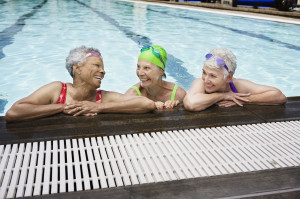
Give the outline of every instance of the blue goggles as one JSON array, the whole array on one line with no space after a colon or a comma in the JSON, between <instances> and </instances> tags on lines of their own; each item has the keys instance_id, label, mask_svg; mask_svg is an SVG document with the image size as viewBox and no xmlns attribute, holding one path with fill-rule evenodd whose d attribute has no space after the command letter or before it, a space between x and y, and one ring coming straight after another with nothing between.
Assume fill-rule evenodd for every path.
<instances>
[{"instance_id":1,"label":"blue goggles","mask_svg":"<svg viewBox=\"0 0 300 199\"><path fill-rule=\"evenodd\" d=\"M227 66L225 62L222 58L218 57L216 57L212 54L208 53L210 54L206 54L205 56L206 60L208 60L214 57L215 57L216 62L219 66L223 66L229 73L230 71Z\"/></svg>"}]
</instances>

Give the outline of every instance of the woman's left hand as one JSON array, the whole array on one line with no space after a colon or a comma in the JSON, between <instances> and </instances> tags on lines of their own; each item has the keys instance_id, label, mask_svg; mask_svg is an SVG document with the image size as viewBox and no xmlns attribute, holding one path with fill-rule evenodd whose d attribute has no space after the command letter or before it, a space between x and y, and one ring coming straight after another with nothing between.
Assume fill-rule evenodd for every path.
<instances>
[{"instance_id":1,"label":"woman's left hand","mask_svg":"<svg viewBox=\"0 0 300 199\"><path fill-rule=\"evenodd\" d=\"M64 109L64 113L71 114L74 116L84 115L85 116L93 116L97 115L98 111L97 112L99 104L98 104L94 102L86 101L82 101L80 102L75 102L67 105Z\"/></svg>"}]
</instances>

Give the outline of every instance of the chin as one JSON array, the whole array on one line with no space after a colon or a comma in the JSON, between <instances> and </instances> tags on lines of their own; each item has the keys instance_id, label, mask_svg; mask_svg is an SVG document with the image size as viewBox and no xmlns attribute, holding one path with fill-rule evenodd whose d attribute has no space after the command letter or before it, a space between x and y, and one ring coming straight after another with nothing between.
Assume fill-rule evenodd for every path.
<instances>
[{"instance_id":1,"label":"chin","mask_svg":"<svg viewBox=\"0 0 300 199\"><path fill-rule=\"evenodd\" d=\"M217 91L214 89L205 89L205 92L211 94L209 93L213 93Z\"/></svg>"},{"instance_id":2,"label":"chin","mask_svg":"<svg viewBox=\"0 0 300 199\"><path fill-rule=\"evenodd\" d=\"M140 82L141 87L147 87L152 84L146 83L141 82L141 84Z\"/></svg>"}]
</instances>

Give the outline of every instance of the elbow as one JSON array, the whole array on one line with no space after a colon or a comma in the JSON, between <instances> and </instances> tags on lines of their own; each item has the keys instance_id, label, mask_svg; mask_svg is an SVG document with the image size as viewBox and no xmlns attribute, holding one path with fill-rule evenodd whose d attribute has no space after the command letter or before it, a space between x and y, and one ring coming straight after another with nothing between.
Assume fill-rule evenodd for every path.
<instances>
[{"instance_id":1,"label":"elbow","mask_svg":"<svg viewBox=\"0 0 300 199\"><path fill-rule=\"evenodd\" d=\"M285 104L287 102L287 98L283 93L280 100L280 104Z\"/></svg>"},{"instance_id":2,"label":"elbow","mask_svg":"<svg viewBox=\"0 0 300 199\"><path fill-rule=\"evenodd\" d=\"M195 112L196 111L201 111L205 109L206 108L197 107L195 102L193 102L190 98L186 97L185 96L183 103L185 109L189 111Z\"/></svg>"},{"instance_id":3,"label":"elbow","mask_svg":"<svg viewBox=\"0 0 300 199\"><path fill-rule=\"evenodd\" d=\"M7 123L17 121L16 113L15 115L14 113L11 109L7 111L5 115L5 119Z\"/></svg>"},{"instance_id":4,"label":"elbow","mask_svg":"<svg viewBox=\"0 0 300 199\"><path fill-rule=\"evenodd\" d=\"M287 102L287 98L280 90L277 90L276 94L275 92L275 95L277 99L277 103L278 105L285 104Z\"/></svg>"},{"instance_id":5,"label":"elbow","mask_svg":"<svg viewBox=\"0 0 300 199\"><path fill-rule=\"evenodd\" d=\"M142 111L141 109L141 113L144 113L152 111L156 109L156 107L154 101L149 99L145 97L141 97L143 98L143 107L144 107Z\"/></svg>"}]
</instances>

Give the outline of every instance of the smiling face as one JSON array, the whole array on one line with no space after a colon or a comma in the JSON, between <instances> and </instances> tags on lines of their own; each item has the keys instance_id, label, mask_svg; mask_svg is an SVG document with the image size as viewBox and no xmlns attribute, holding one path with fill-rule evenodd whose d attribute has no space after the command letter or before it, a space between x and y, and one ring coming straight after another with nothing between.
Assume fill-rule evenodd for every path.
<instances>
[{"instance_id":1,"label":"smiling face","mask_svg":"<svg viewBox=\"0 0 300 199\"><path fill-rule=\"evenodd\" d=\"M163 77L164 72L162 69L150 62L145 60L139 60L137 65L137 69L136 72L138 77L139 77L141 84L142 87L147 87L157 83L162 80L162 75Z\"/></svg>"},{"instance_id":2,"label":"smiling face","mask_svg":"<svg viewBox=\"0 0 300 199\"><path fill-rule=\"evenodd\" d=\"M87 57L86 61L82 66L78 67L78 69L81 75L80 76L82 80L91 84L97 88L99 88L101 84L101 81L104 77L105 73L102 59L100 57L96 56L89 56L91 57Z\"/></svg>"},{"instance_id":3,"label":"smiling face","mask_svg":"<svg viewBox=\"0 0 300 199\"><path fill-rule=\"evenodd\" d=\"M227 84L230 80L230 76L229 76L224 79L224 75L222 70L221 69L205 67L203 68L202 79L204 83L205 92L208 93L221 92L225 91Z\"/></svg>"}]
</instances>

